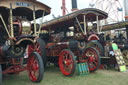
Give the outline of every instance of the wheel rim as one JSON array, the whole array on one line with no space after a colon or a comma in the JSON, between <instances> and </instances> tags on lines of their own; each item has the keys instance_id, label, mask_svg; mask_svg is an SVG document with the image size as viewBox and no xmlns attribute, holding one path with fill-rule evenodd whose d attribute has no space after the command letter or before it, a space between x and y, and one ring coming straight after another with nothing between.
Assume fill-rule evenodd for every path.
<instances>
[{"instance_id":1,"label":"wheel rim","mask_svg":"<svg viewBox=\"0 0 128 85\"><path fill-rule=\"evenodd\" d=\"M29 55L33 52L35 51L40 54L41 57L41 49L39 44L36 40L36 43L28 46L28 55Z\"/></svg>"},{"instance_id":2,"label":"wheel rim","mask_svg":"<svg viewBox=\"0 0 128 85\"><path fill-rule=\"evenodd\" d=\"M84 53L84 59L88 59L86 60L88 64L89 71L93 71L97 68L98 64L98 56L95 50L91 48L90 48L86 49L86 51Z\"/></svg>"},{"instance_id":3,"label":"wheel rim","mask_svg":"<svg viewBox=\"0 0 128 85\"><path fill-rule=\"evenodd\" d=\"M59 56L59 65L61 70L64 75L70 75L72 73L73 65L73 60L72 56L69 52L65 50L66 51L62 51Z\"/></svg>"},{"instance_id":4,"label":"wheel rim","mask_svg":"<svg viewBox=\"0 0 128 85\"><path fill-rule=\"evenodd\" d=\"M30 79L34 82L38 79L39 73L39 63L37 59L34 55L30 55L32 56L29 56L27 65Z\"/></svg>"}]
</instances>

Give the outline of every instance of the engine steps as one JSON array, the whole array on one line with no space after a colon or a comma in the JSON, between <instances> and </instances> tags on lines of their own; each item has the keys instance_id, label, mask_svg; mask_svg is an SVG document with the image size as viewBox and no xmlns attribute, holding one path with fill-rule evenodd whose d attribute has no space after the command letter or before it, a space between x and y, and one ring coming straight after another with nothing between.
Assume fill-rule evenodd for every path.
<instances>
[{"instance_id":1,"label":"engine steps","mask_svg":"<svg viewBox=\"0 0 128 85\"><path fill-rule=\"evenodd\" d=\"M88 75L89 73L88 64L86 63L78 63L77 66L77 74L80 76Z\"/></svg>"}]
</instances>

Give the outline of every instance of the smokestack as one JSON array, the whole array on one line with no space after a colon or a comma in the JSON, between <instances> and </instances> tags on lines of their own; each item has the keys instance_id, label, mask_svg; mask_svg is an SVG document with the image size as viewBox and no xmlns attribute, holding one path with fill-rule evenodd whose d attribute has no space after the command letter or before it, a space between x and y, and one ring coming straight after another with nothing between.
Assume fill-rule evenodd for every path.
<instances>
[{"instance_id":1,"label":"smokestack","mask_svg":"<svg viewBox=\"0 0 128 85\"><path fill-rule=\"evenodd\" d=\"M77 5L77 0L72 0L72 12L77 11L78 10Z\"/></svg>"},{"instance_id":2,"label":"smokestack","mask_svg":"<svg viewBox=\"0 0 128 85\"><path fill-rule=\"evenodd\" d=\"M124 0L124 4L125 14L125 20L128 20L128 0Z\"/></svg>"}]
</instances>

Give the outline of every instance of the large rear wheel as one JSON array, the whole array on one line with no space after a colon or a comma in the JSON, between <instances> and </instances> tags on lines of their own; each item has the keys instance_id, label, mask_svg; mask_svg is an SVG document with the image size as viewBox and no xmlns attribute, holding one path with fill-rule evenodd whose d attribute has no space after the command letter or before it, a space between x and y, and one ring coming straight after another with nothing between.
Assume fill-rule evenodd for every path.
<instances>
[{"instance_id":1,"label":"large rear wheel","mask_svg":"<svg viewBox=\"0 0 128 85\"><path fill-rule=\"evenodd\" d=\"M34 52L30 54L28 58L27 65L29 76L32 81L38 83L43 79L44 69L43 60L42 62L41 56L36 52Z\"/></svg>"},{"instance_id":2,"label":"large rear wheel","mask_svg":"<svg viewBox=\"0 0 128 85\"><path fill-rule=\"evenodd\" d=\"M100 56L96 49L92 47L88 47L90 48L86 48L83 54L83 58L84 56L83 60L84 58L86 62L87 60L89 71L92 72L96 71L99 67L101 62Z\"/></svg>"},{"instance_id":3,"label":"large rear wheel","mask_svg":"<svg viewBox=\"0 0 128 85\"><path fill-rule=\"evenodd\" d=\"M45 43L42 39L38 38L37 37L36 43L32 45L29 45L28 48L28 55L30 55L33 51L34 53L34 51L39 53L42 58L44 65L44 67L46 67L47 61L46 54Z\"/></svg>"},{"instance_id":4,"label":"large rear wheel","mask_svg":"<svg viewBox=\"0 0 128 85\"><path fill-rule=\"evenodd\" d=\"M0 85L2 85L2 68L0 64Z\"/></svg>"},{"instance_id":5,"label":"large rear wheel","mask_svg":"<svg viewBox=\"0 0 128 85\"><path fill-rule=\"evenodd\" d=\"M67 76L71 76L75 73L76 67L75 57L71 50L66 49L62 51L59 56L59 65L60 69L63 74L63 75Z\"/></svg>"}]
</instances>

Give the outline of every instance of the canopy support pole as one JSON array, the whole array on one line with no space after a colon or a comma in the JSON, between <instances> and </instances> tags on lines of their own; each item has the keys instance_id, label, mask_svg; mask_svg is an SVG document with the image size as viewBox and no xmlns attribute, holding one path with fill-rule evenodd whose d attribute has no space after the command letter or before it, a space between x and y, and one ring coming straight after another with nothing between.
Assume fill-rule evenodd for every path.
<instances>
[{"instance_id":1,"label":"canopy support pole","mask_svg":"<svg viewBox=\"0 0 128 85\"><path fill-rule=\"evenodd\" d=\"M97 14L96 18L97 22L97 34L99 34L99 19L98 21L99 18Z\"/></svg>"},{"instance_id":2,"label":"canopy support pole","mask_svg":"<svg viewBox=\"0 0 128 85\"><path fill-rule=\"evenodd\" d=\"M11 37L14 37L14 33L13 24L13 16L12 9L13 11L12 7L12 3L10 3L10 20L11 32Z\"/></svg>"},{"instance_id":3,"label":"canopy support pole","mask_svg":"<svg viewBox=\"0 0 128 85\"><path fill-rule=\"evenodd\" d=\"M37 36L37 33L36 35L37 31L36 20L35 7L34 5L33 8L33 14L34 26L34 36Z\"/></svg>"},{"instance_id":4,"label":"canopy support pole","mask_svg":"<svg viewBox=\"0 0 128 85\"><path fill-rule=\"evenodd\" d=\"M84 15L84 32L86 36L87 32L85 31L87 31L86 24L86 15Z\"/></svg>"},{"instance_id":5,"label":"canopy support pole","mask_svg":"<svg viewBox=\"0 0 128 85\"><path fill-rule=\"evenodd\" d=\"M79 21L77 17L75 17L76 20L80 28L84 35L84 30L82 28L82 26L81 26Z\"/></svg>"},{"instance_id":6,"label":"canopy support pole","mask_svg":"<svg viewBox=\"0 0 128 85\"><path fill-rule=\"evenodd\" d=\"M45 9L42 16L42 24L43 22L44 17L45 13ZM38 35L39 37L39 33L40 35L42 25L40 25Z\"/></svg>"}]
</instances>

